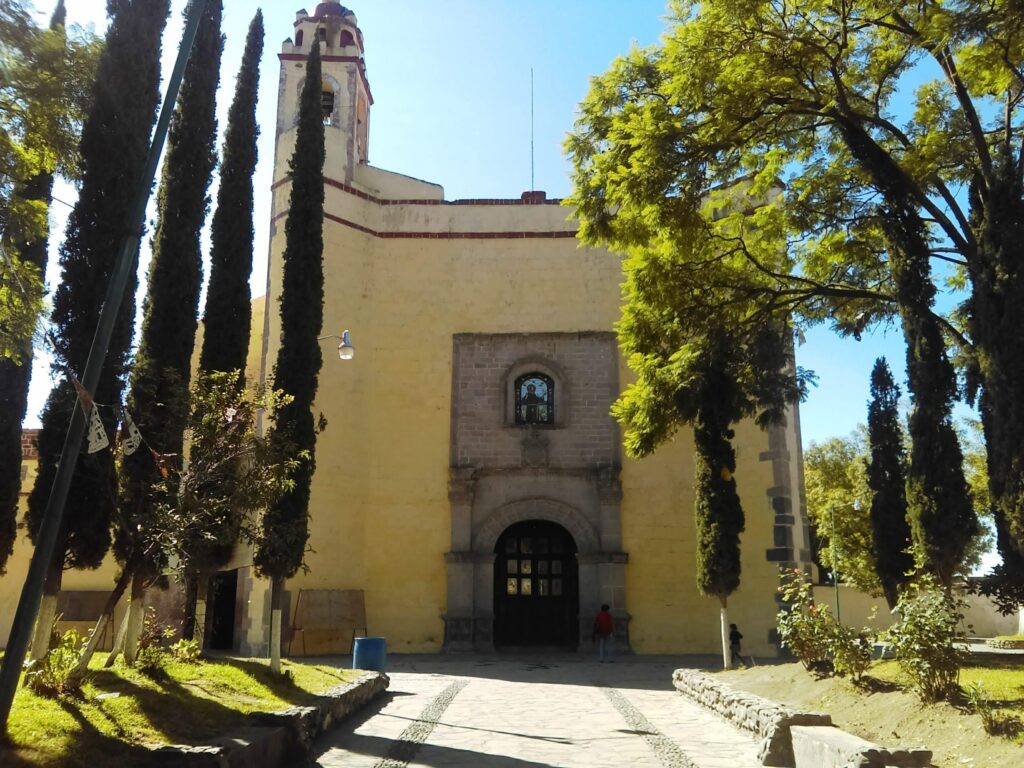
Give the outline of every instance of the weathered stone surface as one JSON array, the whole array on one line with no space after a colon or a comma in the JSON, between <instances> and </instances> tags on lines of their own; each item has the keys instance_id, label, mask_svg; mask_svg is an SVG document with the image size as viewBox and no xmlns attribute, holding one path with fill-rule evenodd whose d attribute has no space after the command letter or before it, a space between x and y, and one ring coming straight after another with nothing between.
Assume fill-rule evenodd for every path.
<instances>
[{"instance_id":1,"label":"weathered stone surface","mask_svg":"<svg viewBox=\"0 0 1024 768\"><path fill-rule=\"evenodd\" d=\"M159 764L168 768L277 768L283 765L304 765L308 758L313 740L318 736L386 690L389 684L387 675L376 672L367 672L354 682L337 686L321 696L313 706L291 708L271 713L254 713L249 716L250 725L218 739L208 746L164 746L152 752Z\"/></svg>"},{"instance_id":2,"label":"weathered stone surface","mask_svg":"<svg viewBox=\"0 0 1024 768\"><path fill-rule=\"evenodd\" d=\"M794 726L790 728L796 768L925 768L930 765L932 752L927 750L910 750L904 749L888 750L861 738L831 726Z\"/></svg>"},{"instance_id":3,"label":"weathered stone surface","mask_svg":"<svg viewBox=\"0 0 1024 768\"><path fill-rule=\"evenodd\" d=\"M673 673L673 683L675 688L698 703L719 714L739 728L755 734L762 739L759 756L763 765L779 768L789 768L794 765L793 747L790 735L790 727L796 725L813 725L830 726L832 722L829 714L817 713L795 712L784 706L754 694L734 689L703 672L692 669L679 669Z\"/></svg>"}]
</instances>

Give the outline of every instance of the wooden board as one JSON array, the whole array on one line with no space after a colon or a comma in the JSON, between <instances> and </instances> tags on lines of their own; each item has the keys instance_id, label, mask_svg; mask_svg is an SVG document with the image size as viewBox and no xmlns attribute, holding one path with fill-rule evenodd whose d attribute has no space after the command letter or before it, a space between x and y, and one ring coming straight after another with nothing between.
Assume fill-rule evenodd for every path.
<instances>
[{"instance_id":1,"label":"wooden board","mask_svg":"<svg viewBox=\"0 0 1024 768\"><path fill-rule=\"evenodd\" d=\"M363 590L337 590L316 589L312 590L300 590L296 602L295 616L292 625L293 630L318 631L357 630L366 628L366 616Z\"/></svg>"}]
</instances>

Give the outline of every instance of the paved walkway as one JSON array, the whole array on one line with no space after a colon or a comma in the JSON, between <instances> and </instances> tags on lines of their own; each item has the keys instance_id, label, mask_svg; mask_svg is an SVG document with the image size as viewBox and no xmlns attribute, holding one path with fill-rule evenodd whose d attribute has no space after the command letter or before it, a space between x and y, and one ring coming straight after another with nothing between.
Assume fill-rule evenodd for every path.
<instances>
[{"instance_id":1,"label":"paved walkway","mask_svg":"<svg viewBox=\"0 0 1024 768\"><path fill-rule=\"evenodd\" d=\"M607 665L567 655L555 657L415 656L389 658L390 690L368 708L321 739L315 751L321 768L539 768L549 766L606 768L755 768L757 745L752 738L676 693L671 684L671 671L681 666L699 666L709 658L629 657Z\"/></svg>"}]
</instances>

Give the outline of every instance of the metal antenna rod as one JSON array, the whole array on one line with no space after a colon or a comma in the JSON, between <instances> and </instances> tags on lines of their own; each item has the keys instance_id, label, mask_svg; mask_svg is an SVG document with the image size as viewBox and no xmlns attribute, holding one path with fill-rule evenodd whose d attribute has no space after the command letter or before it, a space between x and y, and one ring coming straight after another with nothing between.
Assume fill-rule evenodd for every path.
<instances>
[{"instance_id":1,"label":"metal antenna rod","mask_svg":"<svg viewBox=\"0 0 1024 768\"><path fill-rule=\"evenodd\" d=\"M62 522L64 508L86 425L83 409L77 405L73 410L60 461L41 524L37 543L15 615L0 672L0 738L6 739L7 724L39 606L46 572L52 559ZM134 255L139 246L146 207L184 72L207 0L190 0L185 28L142 176L139 180L129 219L125 222L129 233L123 241L108 288L82 378L82 384L87 391L94 392L97 385L117 317L130 276Z\"/></svg>"},{"instance_id":2,"label":"metal antenna rod","mask_svg":"<svg viewBox=\"0 0 1024 768\"><path fill-rule=\"evenodd\" d=\"M530 159L531 171L531 191L535 191L535 177L534 172L535 168L534 159L534 71L532 66L530 71L531 101L531 105L530 130L531 134L530 141L530 151L531 155Z\"/></svg>"}]
</instances>

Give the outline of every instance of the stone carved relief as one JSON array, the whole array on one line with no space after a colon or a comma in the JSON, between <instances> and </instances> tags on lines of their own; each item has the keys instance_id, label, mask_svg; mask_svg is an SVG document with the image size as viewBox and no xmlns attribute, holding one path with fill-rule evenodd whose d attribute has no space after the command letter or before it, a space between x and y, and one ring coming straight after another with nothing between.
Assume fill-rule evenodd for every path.
<instances>
[{"instance_id":1,"label":"stone carved relief","mask_svg":"<svg viewBox=\"0 0 1024 768\"><path fill-rule=\"evenodd\" d=\"M522 441L522 462L525 467L547 467L549 463L549 448L550 442L547 436L534 426L525 431Z\"/></svg>"}]
</instances>

